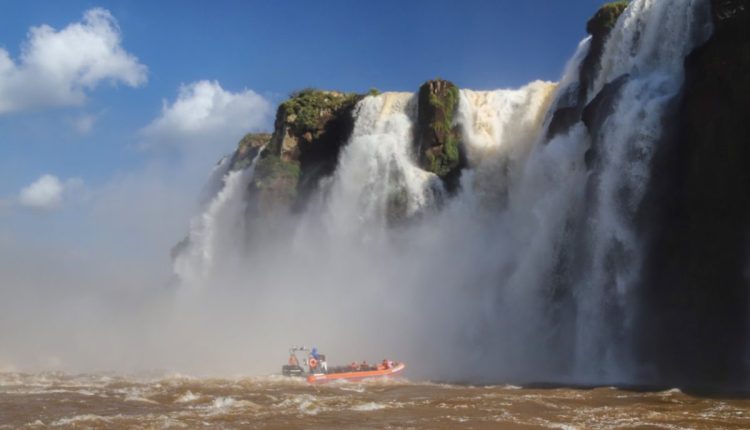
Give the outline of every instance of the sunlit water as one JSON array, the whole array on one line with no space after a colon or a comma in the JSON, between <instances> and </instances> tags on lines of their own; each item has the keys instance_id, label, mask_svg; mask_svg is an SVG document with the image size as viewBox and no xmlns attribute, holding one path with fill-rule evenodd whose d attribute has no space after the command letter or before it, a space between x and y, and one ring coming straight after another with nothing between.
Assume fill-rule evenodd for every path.
<instances>
[{"instance_id":1,"label":"sunlit water","mask_svg":"<svg viewBox=\"0 0 750 430\"><path fill-rule=\"evenodd\" d=\"M530 389L511 386L467 386L417 382L401 379L312 386L303 381L276 376L257 378L214 379L175 376L152 378L96 375L36 374L0 373L0 429L33 429L56 428L87 429L255 428L260 429L326 429L330 428L363 429L446 429L548 428L585 429L592 428L737 429L750 427L750 400L693 397L676 390L656 392L636 392L610 388L582 389Z\"/></svg>"}]
</instances>

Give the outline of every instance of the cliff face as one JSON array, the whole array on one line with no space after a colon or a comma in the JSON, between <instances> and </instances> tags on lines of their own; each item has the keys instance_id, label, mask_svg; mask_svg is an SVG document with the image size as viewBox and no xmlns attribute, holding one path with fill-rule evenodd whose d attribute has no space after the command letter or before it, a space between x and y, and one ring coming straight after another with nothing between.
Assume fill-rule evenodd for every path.
<instances>
[{"instance_id":1,"label":"cliff face","mask_svg":"<svg viewBox=\"0 0 750 430\"><path fill-rule=\"evenodd\" d=\"M435 174L444 179L449 189L456 189L460 171L465 165L465 158L459 141L460 137L459 131L453 124L453 119L458 106L459 96L459 89L451 82L445 80L438 79L425 82L420 88L418 94L418 116L415 134L415 147L420 167Z\"/></svg>"},{"instance_id":2,"label":"cliff face","mask_svg":"<svg viewBox=\"0 0 750 430\"><path fill-rule=\"evenodd\" d=\"M348 139L353 127L352 109L361 96L355 94L308 89L298 92L279 106L275 122L275 129L270 141L261 154L249 190L253 202L262 213L301 207L309 193L314 189L321 178L333 173L340 149Z\"/></svg>"},{"instance_id":3,"label":"cliff face","mask_svg":"<svg viewBox=\"0 0 750 430\"><path fill-rule=\"evenodd\" d=\"M606 41L617 20L628 5L628 1L618 1L603 5L587 23L586 29L591 37L589 49L581 64L579 71L579 80L580 84L576 91L568 95L561 100L561 105L557 106L549 125L546 138L551 139L557 135L568 131L572 125L581 120L588 96L599 68L601 58ZM591 114L597 109L589 109Z\"/></svg>"},{"instance_id":4,"label":"cliff face","mask_svg":"<svg viewBox=\"0 0 750 430\"><path fill-rule=\"evenodd\" d=\"M652 238L647 263L644 285L640 294L641 354L669 381L691 380L698 385L733 387L742 386L747 377L748 307L750 303L750 283L748 279L748 222L750 218L750 117L750 3L745 0L712 0L714 35L685 60L686 78L671 141L661 147L654 164L653 181L643 222Z\"/></svg>"},{"instance_id":5,"label":"cliff face","mask_svg":"<svg viewBox=\"0 0 750 430\"><path fill-rule=\"evenodd\" d=\"M270 142L272 135L268 133L247 133L240 141L237 148L233 154L230 163L230 170L240 170L249 166L263 146Z\"/></svg>"},{"instance_id":6,"label":"cliff face","mask_svg":"<svg viewBox=\"0 0 750 430\"><path fill-rule=\"evenodd\" d=\"M232 157L231 169L239 169L248 167L262 146L266 147L262 150L249 186L250 210L262 215L279 210L301 210L321 179L334 173L341 149L348 141L354 126L353 112L356 104L366 95L309 89L294 94L279 106L275 121L273 134L249 134L241 141ZM457 187L461 169L465 166L465 158L459 140L459 131L452 123L458 104L459 90L453 83L443 80L426 81L420 88L418 95L418 117L414 129L415 163L425 170L434 173L441 178L450 190Z\"/></svg>"}]
</instances>

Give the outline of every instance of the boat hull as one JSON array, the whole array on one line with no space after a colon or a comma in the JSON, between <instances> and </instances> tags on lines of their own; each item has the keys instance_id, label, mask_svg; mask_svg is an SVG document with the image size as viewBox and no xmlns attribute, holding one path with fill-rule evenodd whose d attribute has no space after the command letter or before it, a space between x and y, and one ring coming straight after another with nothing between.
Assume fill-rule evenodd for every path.
<instances>
[{"instance_id":1,"label":"boat hull","mask_svg":"<svg viewBox=\"0 0 750 430\"><path fill-rule=\"evenodd\" d=\"M335 381L357 381L365 379L380 378L396 375L403 371L406 367L404 363L399 363L392 368L380 370L362 371L356 371L324 374L322 373L312 374L307 376L307 381L310 383L323 383Z\"/></svg>"}]
</instances>

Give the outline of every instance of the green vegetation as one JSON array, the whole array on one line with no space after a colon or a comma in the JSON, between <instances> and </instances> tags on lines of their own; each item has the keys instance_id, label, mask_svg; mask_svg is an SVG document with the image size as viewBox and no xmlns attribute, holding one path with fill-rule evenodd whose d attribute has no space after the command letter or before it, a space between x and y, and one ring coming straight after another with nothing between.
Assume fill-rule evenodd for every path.
<instances>
[{"instance_id":1,"label":"green vegetation","mask_svg":"<svg viewBox=\"0 0 750 430\"><path fill-rule=\"evenodd\" d=\"M374 96L380 95L381 93L378 89L373 87L374 88L370 88L370 89L367 94L367 95Z\"/></svg>"},{"instance_id":2,"label":"green vegetation","mask_svg":"<svg viewBox=\"0 0 750 430\"><path fill-rule=\"evenodd\" d=\"M440 146L427 149L425 155L429 165L429 170L441 177L446 176L459 165L460 158L458 133L453 129L453 117L459 101L459 89L454 85L446 81L440 81L445 83L438 92L430 92L428 101L434 112L434 116L430 125Z\"/></svg>"},{"instance_id":3,"label":"green vegetation","mask_svg":"<svg viewBox=\"0 0 750 430\"><path fill-rule=\"evenodd\" d=\"M316 133L321 128L321 124L341 110L352 105L362 98L357 93L343 93L307 88L291 94L290 98L281 104L280 108L284 115L283 119L291 122L293 134L301 135L307 132Z\"/></svg>"},{"instance_id":4,"label":"green vegetation","mask_svg":"<svg viewBox=\"0 0 750 430\"><path fill-rule=\"evenodd\" d=\"M587 23L587 32L591 34L606 32L608 33L615 25L619 17L629 4L629 1L625 0L620 0L611 3L603 4L597 12Z\"/></svg>"}]
</instances>

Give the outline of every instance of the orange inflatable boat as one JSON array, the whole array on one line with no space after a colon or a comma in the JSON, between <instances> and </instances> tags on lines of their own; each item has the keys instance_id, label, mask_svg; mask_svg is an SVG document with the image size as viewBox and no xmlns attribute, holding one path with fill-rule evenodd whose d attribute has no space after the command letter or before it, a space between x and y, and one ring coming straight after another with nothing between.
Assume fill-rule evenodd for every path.
<instances>
[{"instance_id":1,"label":"orange inflatable boat","mask_svg":"<svg viewBox=\"0 0 750 430\"><path fill-rule=\"evenodd\" d=\"M347 381L357 381L365 379L387 377L398 374L403 371L406 367L404 363L393 363L391 367L379 366L373 369L363 370L348 369L350 370L336 369L331 369L334 371L327 373L312 373L307 376L308 383L322 383L340 380Z\"/></svg>"},{"instance_id":2,"label":"orange inflatable boat","mask_svg":"<svg viewBox=\"0 0 750 430\"><path fill-rule=\"evenodd\" d=\"M315 347L311 350L305 347L292 347L289 351L288 363L282 367L282 375L292 377L305 377L309 383L321 383L333 381L356 381L366 379L387 377L399 374L406 368L405 364L385 359L377 365L369 365L364 361L360 364L355 362L346 366L328 367L324 353L319 355ZM304 353L302 361L297 356L298 352Z\"/></svg>"}]
</instances>

